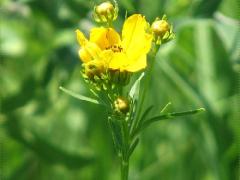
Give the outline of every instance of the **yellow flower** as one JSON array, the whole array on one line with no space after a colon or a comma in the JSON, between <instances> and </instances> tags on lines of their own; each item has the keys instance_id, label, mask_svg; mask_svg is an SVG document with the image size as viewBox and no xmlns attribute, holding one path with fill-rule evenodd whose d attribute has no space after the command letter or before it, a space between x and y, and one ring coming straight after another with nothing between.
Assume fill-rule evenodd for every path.
<instances>
[{"instance_id":1,"label":"yellow flower","mask_svg":"<svg viewBox=\"0 0 240 180\"><path fill-rule=\"evenodd\" d=\"M105 62L107 67L110 69L123 71L134 72L144 69L147 65L147 54L151 47L152 38L152 34L148 32L149 25L143 16L139 14L135 14L126 19L123 26L122 35L122 39L120 36L114 29L110 28L102 28L104 27L97 28L93 28L90 33L90 37L89 42L85 37L78 29L77 32L77 37L78 41L82 48L79 53L81 60L85 62L95 59Z\"/></svg>"}]
</instances>

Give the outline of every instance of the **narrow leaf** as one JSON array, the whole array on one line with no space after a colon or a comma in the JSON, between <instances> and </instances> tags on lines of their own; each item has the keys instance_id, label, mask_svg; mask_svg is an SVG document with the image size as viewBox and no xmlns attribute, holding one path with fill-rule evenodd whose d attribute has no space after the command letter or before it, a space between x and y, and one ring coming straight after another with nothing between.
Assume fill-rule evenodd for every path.
<instances>
[{"instance_id":1,"label":"narrow leaf","mask_svg":"<svg viewBox=\"0 0 240 180\"><path fill-rule=\"evenodd\" d=\"M98 101L95 99L84 96L76 93L61 86L60 85L59 89L71 96L77 99L84 101L90 102L96 104L100 104L99 101Z\"/></svg>"},{"instance_id":2,"label":"narrow leaf","mask_svg":"<svg viewBox=\"0 0 240 180\"><path fill-rule=\"evenodd\" d=\"M131 135L132 138L136 136L134 135L138 135L135 133L137 133L140 128L141 128L142 124L151 111L154 106L152 105L150 106L146 109L138 122L136 126L137 127L133 129Z\"/></svg>"},{"instance_id":3,"label":"narrow leaf","mask_svg":"<svg viewBox=\"0 0 240 180\"><path fill-rule=\"evenodd\" d=\"M139 142L139 138L135 139L133 143L131 145L129 150L128 157L130 157L135 149Z\"/></svg>"},{"instance_id":4,"label":"narrow leaf","mask_svg":"<svg viewBox=\"0 0 240 180\"><path fill-rule=\"evenodd\" d=\"M143 123L144 119L146 119L146 118L153 108L155 106L152 105L148 107L143 114L140 120L141 123L142 121Z\"/></svg>"},{"instance_id":5,"label":"narrow leaf","mask_svg":"<svg viewBox=\"0 0 240 180\"><path fill-rule=\"evenodd\" d=\"M168 102L160 112L161 113L163 113L171 104L171 102Z\"/></svg>"},{"instance_id":6,"label":"narrow leaf","mask_svg":"<svg viewBox=\"0 0 240 180\"><path fill-rule=\"evenodd\" d=\"M206 111L205 110L204 108L198 108L200 109L190 110L191 111L178 112L168 113L166 114L153 117L144 122L142 128L148 127L148 126L154 122L167 119L171 119L175 117L182 116L184 116L196 114L202 112Z\"/></svg>"},{"instance_id":7,"label":"narrow leaf","mask_svg":"<svg viewBox=\"0 0 240 180\"><path fill-rule=\"evenodd\" d=\"M132 87L129 93L129 95L132 99L136 100L134 99L138 99L139 93L141 79L144 77L144 74L145 76L144 71L140 76L135 82Z\"/></svg>"},{"instance_id":8,"label":"narrow leaf","mask_svg":"<svg viewBox=\"0 0 240 180\"><path fill-rule=\"evenodd\" d=\"M118 153L120 153L121 149L121 142L119 141L119 137L117 135L115 131L115 128L111 118L110 116L108 119L108 124L110 128L111 132L114 145L115 148Z\"/></svg>"}]
</instances>

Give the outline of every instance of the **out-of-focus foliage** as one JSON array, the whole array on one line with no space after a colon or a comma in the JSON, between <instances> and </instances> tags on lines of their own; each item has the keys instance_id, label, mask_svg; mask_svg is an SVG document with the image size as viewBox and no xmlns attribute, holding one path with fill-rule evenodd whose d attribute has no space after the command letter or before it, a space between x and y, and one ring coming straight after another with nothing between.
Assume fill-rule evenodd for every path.
<instances>
[{"instance_id":1,"label":"out-of-focus foliage","mask_svg":"<svg viewBox=\"0 0 240 180\"><path fill-rule=\"evenodd\" d=\"M0 128L1 154L0 179L37 179L41 180L50 179L64 180L75 179L118 179L119 174L111 137L105 119L106 115L104 109L95 105L78 101L59 91L58 86L63 86L86 95L90 94L81 78L80 73L81 64L77 55L78 47L75 38L75 29L79 28L86 32L94 25L90 15L95 3L101 1L70 0L66 1L58 0L20 0L16 1L2 0L0 4L0 45L0 91L1 101ZM120 10L119 23L114 25L120 28L124 19L126 10L128 14L137 13L143 13L149 21L153 21L157 15L161 17L165 12L175 27L176 39L161 47L158 57L148 95L148 103L154 105L157 113L167 102L172 101L172 110L182 110L205 107L207 112L193 117L181 118L161 122L152 126L143 133L141 141L131 160L130 179L155 180L161 179L168 180L232 180L238 178L238 144L240 135L239 122L239 101L237 79L240 69L239 54L239 19L240 15L237 0L167 0L119 0Z\"/></svg>"}]
</instances>

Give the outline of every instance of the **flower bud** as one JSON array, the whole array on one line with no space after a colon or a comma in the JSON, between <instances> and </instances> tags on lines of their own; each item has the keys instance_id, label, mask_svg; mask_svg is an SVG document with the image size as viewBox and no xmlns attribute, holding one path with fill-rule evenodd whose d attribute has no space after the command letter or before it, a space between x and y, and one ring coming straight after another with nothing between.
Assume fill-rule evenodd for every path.
<instances>
[{"instance_id":1,"label":"flower bud","mask_svg":"<svg viewBox=\"0 0 240 180\"><path fill-rule=\"evenodd\" d=\"M99 60L94 60L90 61L86 63L84 63L84 72L87 76L89 79L93 79L94 77L95 76L100 77L103 72L104 74L105 68L104 63Z\"/></svg>"},{"instance_id":2,"label":"flower bud","mask_svg":"<svg viewBox=\"0 0 240 180\"><path fill-rule=\"evenodd\" d=\"M166 15L165 15L161 18L163 19L156 18L156 20L152 23L151 28L152 31L154 36L155 43L159 45L163 43L167 42L174 38L174 35L172 26L168 23Z\"/></svg>"},{"instance_id":3,"label":"flower bud","mask_svg":"<svg viewBox=\"0 0 240 180\"><path fill-rule=\"evenodd\" d=\"M109 12L113 12L114 10L114 6L109 2L105 2L101 4L96 7L96 12L101 15L105 15Z\"/></svg>"},{"instance_id":4,"label":"flower bud","mask_svg":"<svg viewBox=\"0 0 240 180\"><path fill-rule=\"evenodd\" d=\"M167 21L165 20L158 20L154 21L151 27L152 30L154 34L159 36L163 36L165 33L170 31L170 27Z\"/></svg>"},{"instance_id":5,"label":"flower bud","mask_svg":"<svg viewBox=\"0 0 240 180\"><path fill-rule=\"evenodd\" d=\"M108 2L104 2L99 5L94 7L94 11L93 15L94 19L96 22L105 23L110 23L116 19L118 14L118 6L116 2L114 6L111 2L107 1Z\"/></svg>"},{"instance_id":6,"label":"flower bud","mask_svg":"<svg viewBox=\"0 0 240 180\"><path fill-rule=\"evenodd\" d=\"M129 111L129 101L127 99L120 97L118 97L114 102L114 107L117 112L120 112L125 114L126 113Z\"/></svg>"}]
</instances>

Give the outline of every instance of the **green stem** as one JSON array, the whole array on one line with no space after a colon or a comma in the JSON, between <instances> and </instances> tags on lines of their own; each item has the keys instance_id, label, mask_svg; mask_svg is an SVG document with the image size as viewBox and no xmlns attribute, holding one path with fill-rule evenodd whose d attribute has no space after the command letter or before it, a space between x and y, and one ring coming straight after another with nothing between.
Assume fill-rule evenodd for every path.
<instances>
[{"instance_id":1,"label":"green stem","mask_svg":"<svg viewBox=\"0 0 240 180\"><path fill-rule=\"evenodd\" d=\"M129 159L126 160L122 159L121 160L121 180L128 180L129 166Z\"/></svg>"},{"instance_id":2,"label":"green stem","mask_svg":"<svg viewBox=\"0 0 240 180\"><path fill-rule=\"evenodd\" d=\"M131 143L129 136L129 131L127 121L122 117L118 117L111 115L111 117L109 117L109 126L111 130L113 138L114 143L120 159L121 167L121 180L128 180L129 164L129 155L132 149L134 149L137 144L137 142L134 143L136 144ZM113 120L111 122L111 118L112 116Z\"/></svg>"}]
</instances>

